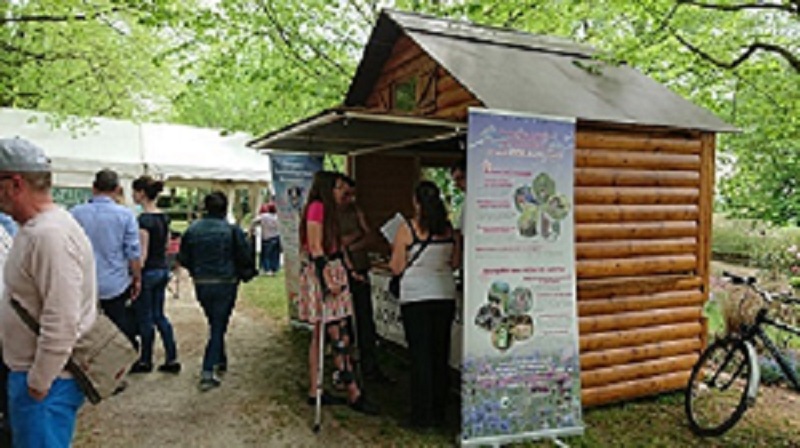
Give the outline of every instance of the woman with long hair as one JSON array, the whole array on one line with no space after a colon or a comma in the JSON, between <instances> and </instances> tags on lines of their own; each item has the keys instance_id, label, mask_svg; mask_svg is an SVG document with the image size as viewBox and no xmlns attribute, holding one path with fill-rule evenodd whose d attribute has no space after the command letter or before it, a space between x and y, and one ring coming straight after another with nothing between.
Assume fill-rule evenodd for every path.
<instances>
[{"instance_id":1,"label":"woman with long hair","mask_svg":"<svg viewBox=\"0 0 800 448\"><path fill-rule=\"evenodd\" d=\"M454 316L456 291L453 271L460 263L460 248L454 237L454 231L447 217L447 212L438 188L433 182L423 181L416 187L413 198L414 216L398 229L393 245L390 267L394 275L403 275L400 284L400 300L402 321L411 359L411 411L410 425L419 428L442 425L444 421L448 386L448 364L450 344L451 324Z\"/></svg>"},{"instance_id":2,"label":"woman with long hair","mask_svg":"<svg viewBox=\"0 0 800 448\"><path fill-rule=\"evenodd\" d=\"M300 241L304 254L301 270L301 291L298 304L299 318L314 325L309 351L309 382L308 404L315 405L320 351L319 341L320 333L324 329L333 351L336 369L334 373L335 383L347 390L349 406L355 410L372 415L377 411L366 401L353 373L353 365L348 352L350 343L347 325L353 312L351 296L347 286L346 275L339 236L337 205L344 203L347 186L336 172L319 171L315 175L302 215L300 227ZM321 398L323 404L339 404L334 396L324 393Z\"/></svg>"},{"instance_id":3,"label":"woman with long hair","mask_svg":"<svg viewBox=\"0 0 800 448\"><path fill-rule=\"evenodd\" d=\"M137 373L151 372L153 367L153 347L156 327L163 342L166 362L157 368L160 372L179 373L182 365L177 361L177 350L172 326L164 312L165 291L169 280L169 267L167 262L166 251L169 240L169 218L156 206L156 200L163 188L163 183L145 175L133 181L132 188L134 201L142 207L142 212L138 219L141 248L142 270L142 287L140 295L133 303L141 344L140 358L130 372Z\"/></svg>"}]
</instances>

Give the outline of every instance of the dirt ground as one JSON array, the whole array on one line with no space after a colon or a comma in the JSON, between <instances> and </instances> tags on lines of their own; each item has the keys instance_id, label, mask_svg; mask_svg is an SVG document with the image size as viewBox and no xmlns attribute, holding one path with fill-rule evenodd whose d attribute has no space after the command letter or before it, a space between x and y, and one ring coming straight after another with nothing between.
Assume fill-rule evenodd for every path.
<instances>
[{"instance_id":1,"label":"dirt ground","mask_svg":"<svg viewBox=\"0 0 800 448\"><path fill-rule=\"evenodd\" d=\"M237 304L227 338L229 369L220 388L203 393L198 391L197 385L207 329L204 317L189 287L184 287L180 300L168 298L167 311L175 329L183 370L178 376L156 372L129 376L129 387L125 392L96 406L86 404L80 413L74 447L216 447L318 446L363 446L363 442L352 432L339 427L328 415L323 436L315 436L310 429L313 409L303 404L291 409L278 404L274 397L287 391L275 385L271 377L287 363L287 356L293 356L291 347L277 346L282 339L276 336L277 326L261 313L241 300ZM157 346L155 363L163 363L163 351ZM302 397L299 387L290 392Z\"/></svg>"}]
</instances>

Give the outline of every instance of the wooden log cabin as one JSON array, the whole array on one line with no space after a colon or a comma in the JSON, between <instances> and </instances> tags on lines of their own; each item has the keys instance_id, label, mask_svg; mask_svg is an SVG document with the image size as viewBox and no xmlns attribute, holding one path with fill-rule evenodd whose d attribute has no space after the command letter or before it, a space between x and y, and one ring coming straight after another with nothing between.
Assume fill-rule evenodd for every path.
<instances>
[{"instance_id":1,"label":"wooden log cabin","mask_svg":"<svg viewBox=\"0 0 800 448\"><path fill-rule=\"evenodd\" d=\"M458 139L466 129L467 108L479 107L576 118L575 196L576 260L583 405L591 406L682 389L705 341L706 327L701 311L709 293L710 238L714 179L715 133L736 131L732 127L628 66L609 66L593 58L593 49L557 39L386 10L379 17L342 107L327 111L250 142L256 148L348 154L348 167L359 183L359 201L373 224L383 222L397 211L411 212L410 196L422 166L446 166L464 153Z\"/></svg>"}]
</instances>

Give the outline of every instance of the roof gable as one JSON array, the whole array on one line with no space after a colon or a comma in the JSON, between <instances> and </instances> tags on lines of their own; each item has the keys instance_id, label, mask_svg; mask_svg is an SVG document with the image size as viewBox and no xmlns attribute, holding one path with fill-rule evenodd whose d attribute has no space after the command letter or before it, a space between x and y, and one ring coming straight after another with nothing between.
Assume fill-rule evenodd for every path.
<instances>
[{"instance_id":1,"label":"roof gable","mask_svg":"<svg viewBox=\"0 0 800 448\"><path fill-rule=\"evenodd\" d=\"M392 11L383 11L373 31L345 100L347 106L363 106L391 53L394 43L404 33L489 108L577 118L581 120L661 126L718 131L733 131L737 130L706 110L691 103L662 85L628 66L607 64L592 58L593 48L560 39Z\"/></svg>"}]
</instances>

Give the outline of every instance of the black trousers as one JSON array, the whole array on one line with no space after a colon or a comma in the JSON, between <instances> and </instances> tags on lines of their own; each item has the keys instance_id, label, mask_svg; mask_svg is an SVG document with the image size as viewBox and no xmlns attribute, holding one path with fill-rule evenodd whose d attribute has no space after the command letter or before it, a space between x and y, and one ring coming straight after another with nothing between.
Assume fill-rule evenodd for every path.
<instances>
[{"instance_id":1,"label":"black trousers","mask_svg":"<svg viewBox=\"0 0 800 448\"><path fill-rule=\"evenodd\" d=\"M444 421L447 397L449 390L449 369L448 365L451 337L451 327L455 310L454 300L427 300L416 303L401 304L402 320L411 360L411 398L412 412L411 416L413 423L423 426L440 425Z\"/></svg>"},{"instance_id":2,"label":"black trousers","mask_svg":"<svg viewBox=\"0 0 800 448\"><path fill-rule=\"evenodd\" d=\"M355 279L348 273L349 286L352 294L357 336L357 342L359 350L362 373L368 376L374 374L378 368L376 356L376 329L374 321L374 313L371 298L371 286L369 279L368 272L364 271L359 273L366 280L362 282Z\"/></svg>"},{"instance_id":3,"label":"black trousers","mask_svg":"<svg viewBox=\"0 0 800 448\"><path fill-rule=\"evenodd\" d=\"M139 346L137 338L137 324L135 316L131 308L127 306L127 302L130 297L130 287L120 295L110 299L100 299L100 305L103 312L129 339L134 347L138 350Z\"/></svg>"}]
</instances>

